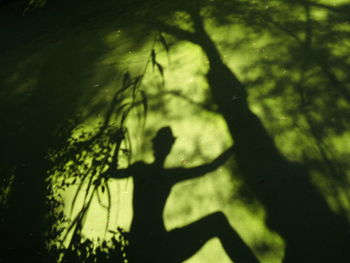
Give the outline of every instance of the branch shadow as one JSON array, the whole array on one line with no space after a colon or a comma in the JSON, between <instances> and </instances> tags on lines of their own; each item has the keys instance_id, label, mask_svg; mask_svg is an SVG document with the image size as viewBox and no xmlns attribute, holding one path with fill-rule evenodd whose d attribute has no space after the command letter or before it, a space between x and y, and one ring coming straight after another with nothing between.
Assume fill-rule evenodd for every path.
<instances>
[{"instance_id":1,"label":"branch shadow","mask_svg":"<svg viewBox=\"0 0 350 263\"><path fill-rule=\"evenodd\" d=\"M220 113L226 122L236 147L235 156L240 173L240 178L264 207L266 212L266 225L282 237L286 245L285 255L282 262L327 262L335 260L343 263L350 258L346 245L349 241L348 229L349 223L345 215L335 213L314 183L308 170L307 159L304 163L290 161L280 152L273 139L258 116L251 111L247 100L248 96L246 86L224 62L215 44L205 29L203 20L198 7L188 6L182 10L190 17L193 28L191 32L175 25L159 20L153 24L154 28L173 36L183 41L189 41L201 47L209 62L207 77L211 93ZM335 80L331 72L330 60L317 56L320 68L329 80L329 85L338 87L340 92L346 99L346 92ZM335 174L333 164L324 154L321 159L330 167L326 174L331 177L340 177ZM309 124L316 137L315 131L320 129L313 126L309 118ZM322 142L319 138L317 144L322 154L321 146Z\"/></svg>"}]
</instances>

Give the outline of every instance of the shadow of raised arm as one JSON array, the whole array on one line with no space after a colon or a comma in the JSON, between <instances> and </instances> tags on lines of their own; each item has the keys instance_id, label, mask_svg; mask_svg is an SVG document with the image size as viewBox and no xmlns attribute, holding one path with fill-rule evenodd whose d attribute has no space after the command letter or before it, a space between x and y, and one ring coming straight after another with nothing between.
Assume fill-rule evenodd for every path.
<instances>
[{"instance_id":1,"label":"shadow of raised arm","mask_svg":"<svg viewBox=\"0 0 350 263\"><path fill-rule=\"evenodd\" d=\"M132 176L132 172L129 166L128 168L122 169L117 169L109 170L105 172L101 175L103 177L119 179L127 178L131 176Z\"/></svg>"},{"instance_id":2,"label":"shadow of raised arm","mask_svg":"<svg viewBox=\"0 0 350 263\"><path fill-rule=\"evenodd\" d=\"M234 150L234 146L232 146L225 151L221 154L215 159L212 162L198 166L190 168L183 168L183 167L167 169L165 171L166 175L174 184L178 182L198 177L215 170L223 164L224 164L226 160L230 157Z\"/></svg>"}]
</instances>

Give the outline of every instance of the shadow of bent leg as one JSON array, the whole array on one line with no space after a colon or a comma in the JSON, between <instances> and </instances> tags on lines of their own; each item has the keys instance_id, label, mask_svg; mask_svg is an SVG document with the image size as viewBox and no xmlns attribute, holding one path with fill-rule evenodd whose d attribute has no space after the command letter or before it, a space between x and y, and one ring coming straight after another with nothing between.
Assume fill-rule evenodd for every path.
<instances>
[{"instance_id":1,"label":"shadow of bent leg","mask_svg":"<svg viewBox=\"0 0 350 263\"><path fill-rule=\"evenodd\" d=\"M236 263L258 263L259 261L251 250L240 237L238 233L232 228L224 214L220 212L216 212L198 220L184 227L175 229L167 233L165 242L166 248L162 251L169 255L173 260L167 262L181 262L192 256L211 238L218 237L220 240L224 249L229 257Z\"/></svg>"}]
</instances>

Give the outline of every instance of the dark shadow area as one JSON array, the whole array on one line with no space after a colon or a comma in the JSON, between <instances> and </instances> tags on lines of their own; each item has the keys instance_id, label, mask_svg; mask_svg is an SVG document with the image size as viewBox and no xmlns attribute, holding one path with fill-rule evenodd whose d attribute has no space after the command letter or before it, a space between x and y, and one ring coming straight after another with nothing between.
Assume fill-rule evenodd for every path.
<instances>
[{"instance_id":1,"label":"dark shadow area","mask_svg":"<svg viewBox=\"0 0 350 263\"><path fill-rule=\"evenodd\" d=\"M59 162L51 157L60 152L66 147L74 129L87 118L97 114L85 106L95 104L94 99L101 90L99 85L93 85L95 80L103 83L122 76L123 72L111 67L96 77L96 63L112 48L104 42L104 36L113 29L124 27L128 22L121 16L126 15L128 8L122 5L119 6L123 14L119 16L115 11L118 7L111 9L108 4L91 6L85 1L72 2L68 1L51 1L42 9L31 10L23 14L25 6L24 1L15 1L1 7L0 12L1 38L0 109L1 128L0 135L1 154L0 169L1 179L0 184L2 193L0 207L1 221L0 232L5 242L1 249L0 262L55 262L57 255L48 253L47 248L51 238L58 234L53 229L57 222L56 211L60 205L52 198L53 192L49 173ZM130 36L130 47L135 49L145 41L145 35ZM110 92L112 97L121 87L118 86ZM106 105L100 111L106 111ZM72 157L68 152L66 158ZM105 14L99 16L99 11Z\"/></svg>"},{"instance_id":2,"label":"dark shadow area","mask_svg":"<svg viewBox=\"0 0 350 263\"><path fill-rule=\"evenodd\" d=\"M170 127L164 127L159 130L153 140L153 150L155 159L153 163L147 164L143 162L138 162L133 164L127 169L109 171L106 176L114 178L123 178L132 177L134 183L133 202L133 217L129 237L129 242L128 254L129 262L182 262L192 256L209 240L215 237L219 238L224 249L229 257L235 262L259 262L248 246L244 242L236 231L232 227L222 212L216 212L186 226L169 231L165 229L163 218L164 208L168 197L172 188L176 183L198 177L213 171L223 164L233 152L233 147L227 150L210 163L191 168L179 168L165 169L164 166L165 159L170 152L175 140Z\"/></svg>"},{"instance_id":3,"label":"dark shadow area","mask_svg":"<svg viewBox=\"0 0 350 263\"><path fill-rule=\"evenodd\" d=\"M243 182L243 193L248 201L257 200L265 210L267 227L282 237L286 247L283 262L350 262L348 210L335 212L311 175L317 173L326 179L335 196L339 189L348 192L349 155L347 151L341 152L331 142L332 136L345 136L350 127L349 57L348 4L330 6L312 1L258 2L217 0L211 1L106 1L102 4L90 1L52 1L42 9L29 11L23 16L23 1L9 1L0 8L1 41L0 102L1 189L5 194L0 198L1 234L6 243L1 249L0 262L54 262L58 253L68 252L63 262L82 262L84 251L93 251L93 245L81 238L81 231L90 202L90 193L109 192L106 178L101 177L107 167L118 168L118 156L122 155L130 161L131 154L124 123L133 108L141 106L147 115L146 94L134 96L142 77L132 79L125 73L123 84L112 91L112 103L108 103L104 121L98 130L69 144L74 129L87 118L105 109L104 102L96 103L90 112L84 112L85 106L92 104L99 91L98 85L92 86L97 63L111 48L102 40L107 33L118 28L125 28L130 50L141 48L152 30L163 32L180 41L188 41L201 48L209 62L207 76L210 98L202 107L220 114L224 118L234 143L234 154L239 173L231 175ZM248 248L221 212L211 214L183 228L165 231L162 215L165 203L173 185L179 181L203 175L221 165L227 156L227 152L212 162L200 167L165 169L163 163L174 143L159 134L154 142L155 162L150 164L140 162L130 165L128 169L112 171L112 177L133 177L135 185L133 208L135 212L131 228L129 254L133 262L140 262L139 258L154 262L179 262L194 254L211 238L218 237L229 257L237 262L258 262L254 254L259 249L255 247ZM73 236L68 250L59 250L51 255L47 253L47 241L53 236L61 234L60 230L50 231L57 220L57 215L52 215L58 208L57 200L49 199L53 191L48 175L53 169L61 169L67 180L79 180L81 192L83 182L88 185L82 210L67 229ZM267 34L274 40L269 48L271 57L254 61L245 72L258 72L255 79L245 79L225 64L221 48L212 38L205 22L209 20L217 26L239 25L248 30L245 39L232 47L227 43L226 49L239 49ZM311 138L314 148L305 145L304 155L296 161L291 161L284 155L273 138L299 126L301 134ZM272 98L283 99L283 110L291 119L290 124L283 127L274 120L275 110L266 101ZM123 256L101 244L103 249L96 253L93 260L124 260ZM263 113L255 115L248 102L248 94L259 91ZM114 68L97 77L98 82L108 81L125 72ZM122 234L113 244L119 252L123 250L125 240ZM165 79L162 66L151 56L151 61ZM128 31L128 26L142 24L143 31ZM192 103L198 103L188 94L175 93ZM87 163L86 151L96 158L95 162ZM69 160L75 164L74 169L63 168ZM178 13L185 14L180 20L172 19ZM298 149L303 148L298 142L293 142ZM161 147L156 140L164 140Z\"/></svg>"},{"instance_id":4,"label":"dark shadow area","mask_svg":"<svg viewBox=\"0 0 350 263\"><path fill-rule=\"evenodd\" d=\"M184 10L190 16L194 31L188 31L176 26L159 21L153 26L181 40L189 41L200 46L207 57L209 62L209 68L207 78L213 98L230 131L235 144L235 155L241 178L253 196L262 203L266 211L266 222L267 226L278 233L284 240L286 244L285 256L283 262L347 262L350 257L348 246L350 238L347 231L349 224L345 216L335 214L330 208L322 195L312 182L306 165L289 161L283 156L277 148L272 137L268 132L256 114L251 111L248 105L246 87L230 69L224 63L219 52L214 43L204 28L204 24L198 7L191 6ZM340 87L330 74L329 65L327 61L318 56L319 66L329 79L329 86ZM308 119L312 132L316 131ZM342 88L341 93L346 99L346 94ZM335 176L331 170L329 176ZM326 165L328 160L323 156ZM316 134L312 135L319 138Z\"/></svg>"}]
</instances>

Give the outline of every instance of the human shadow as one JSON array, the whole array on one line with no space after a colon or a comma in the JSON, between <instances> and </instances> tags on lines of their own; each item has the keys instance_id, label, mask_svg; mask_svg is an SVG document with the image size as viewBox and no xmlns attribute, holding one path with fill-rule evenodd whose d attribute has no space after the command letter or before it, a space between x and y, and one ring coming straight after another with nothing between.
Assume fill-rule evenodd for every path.
<instances>
[{"instance_id":1,"label":"human shadow","mask_svg":"<svg viewBox=\"0 0 350 263\"><path fill-rule=\"evenodd\" d=\"M133 217L129 236L130 242L128 255L130 262L182 262L192 256L209 240L215 237L219 238L222 245L228 256L235 262L259 262L251 250L245 243L240 236L230 224L225 215L221 212L215 212L186 226L167 231L164 225L163 214L165 205L172 188L176 183L198 177L215 170L225 162L233 152L233 147L229 148L211 162L192 168L164 168L164 163L175 141L170 127L164 127L159 129L152 141L153 142L154 162L149 164L140 161L133 164L126 169L114 170L108 172L104 175L113 178L123 178L132 177L134 182L133 199Z\"/></svg>"}]
</instances>

